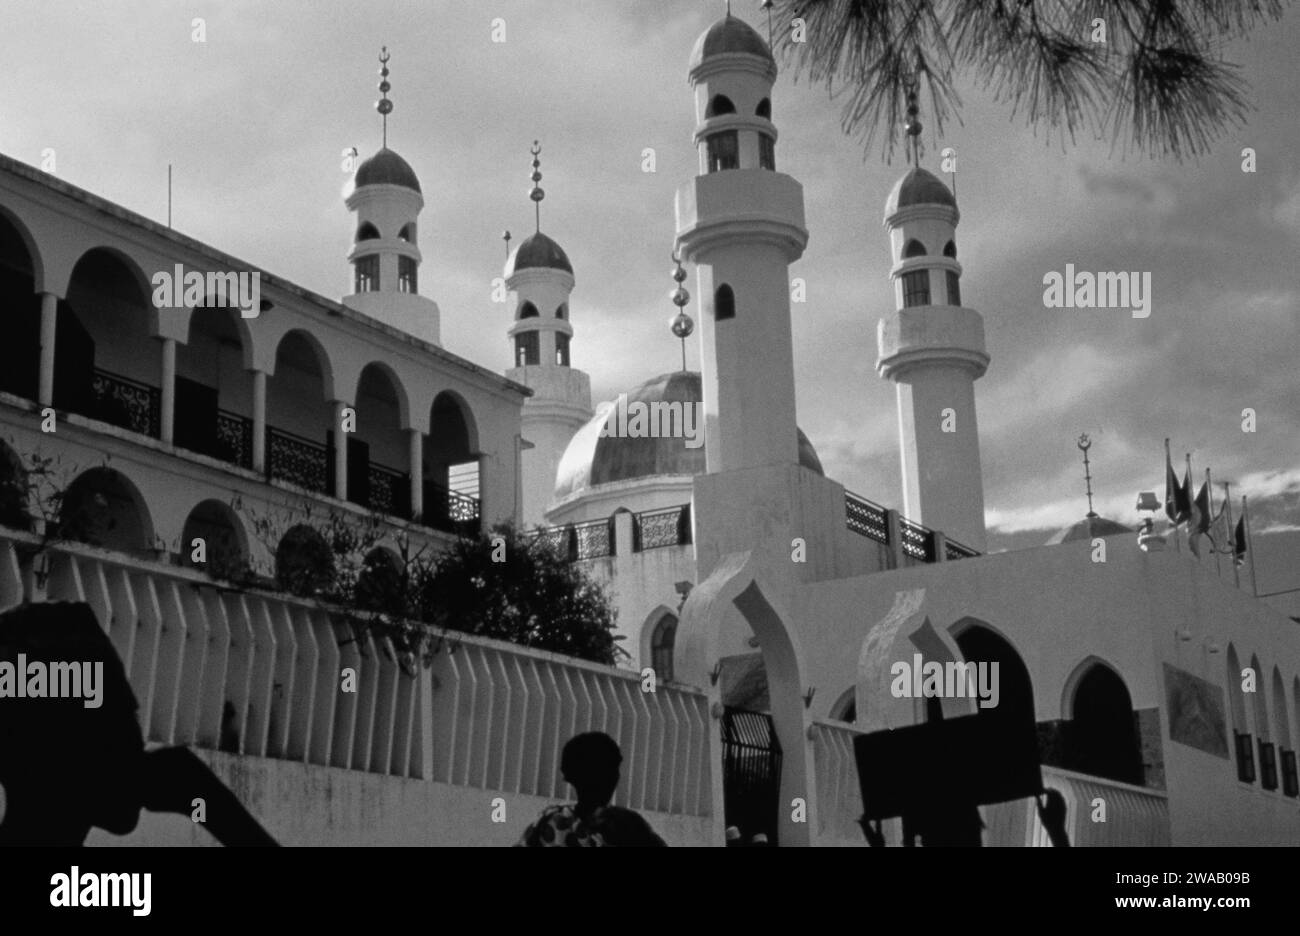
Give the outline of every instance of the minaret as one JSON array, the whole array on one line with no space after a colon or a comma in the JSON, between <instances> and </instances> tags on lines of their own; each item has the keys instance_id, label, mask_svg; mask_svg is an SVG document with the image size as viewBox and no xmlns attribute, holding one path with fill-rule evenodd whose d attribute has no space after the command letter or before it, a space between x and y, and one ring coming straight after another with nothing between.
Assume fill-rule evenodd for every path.
<instances>
[{"instance_id":1,"label":"minaret","mask_svg":"<svg viewBox=\"0 0 1300 936\"><path fill-rule=\"evenodd\" d=\"M384 46L380 58L380 100L375 104L382 121L382 147L373 155L359 164L345 194L347 208L356 215L353 246L347 257L351 266L351 291L342 301L348 306L431 343L440 345L440 313L436 302L419 295L418 273L422 258L417 243L418 217L424 203L418 178L408 163L387 146L387 117L394 108L389 96L389 54Z\"/></svg>"},{"instance_id":2,"label":"minaret","mask_svg":"<svg viewBox=\"0 0 1300 936\"><path fill-rule=\"evenodd\" d=\"M983 492L974 383L988 368L981 314L961 305L959 285L962 269L956 258L955 231L959 218L955 197L938 177L916 165L896 183L887 201L884 222L891 235L895 310L881 319L878 330L878 375L897 384L905 515L982 552L986 545ZM909 94L908 126L912 155L919 156L919 124L914 94Z\"/></svg>"},{"instance_id":3,"label":"minaret","mask_svg":"<svg viewBox=\"0 0 1300 936\"><path fill-rule=\"evenodd\" d=\"M701 365L706 426L706 459L709 473L798 462L788 266L800 257L807 242L801 185L789 176L775 171L776 128L772 122L771 93L777 69L768 45L754 29L729 13L701 36L692 56L688 78L695 91L696 128L694 136L699 152L699 174L676 193L677 250L685 261L697 264L700 319Z\"/></svg>"},{"instance_id":4,"label":"minaret","mask_svg":"<svg viewBox=\"0 0 1300 936\"><path fill-rule=\"evenodd\" d=\"M514 321L508 332L514 354L514 367L506 371L506 377L531 387L535 394L524 402L521 431L527 444L521 455L522 521L526 528L545 522L544 515L554 494L558 464L574 433L592 417L589 375L571 366L570 344L573 333L569 312L569 298L575 283L572 267L562 247L540 231L540 204L545 196L540 185L540 145L534 140L530 194L535 207L535 232L508 254L504 272L506 287L514 294Z\"/></svg>"}]
</instances>

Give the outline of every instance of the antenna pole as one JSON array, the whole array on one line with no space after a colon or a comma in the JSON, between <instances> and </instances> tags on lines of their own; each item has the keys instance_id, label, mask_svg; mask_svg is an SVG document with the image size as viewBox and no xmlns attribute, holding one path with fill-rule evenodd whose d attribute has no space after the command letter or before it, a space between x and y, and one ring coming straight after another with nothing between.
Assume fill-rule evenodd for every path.
<instances>
[{"instance_id":1,"label":"antenna pole","mask_svg":"<svg viewBox=\"0 0 1300 936\"><path fill-rule=\"evenodd\" d=\"M168 164L168 204L167 225L169 229L172 227L172 164Z\"/></svg>"}]
</instances>

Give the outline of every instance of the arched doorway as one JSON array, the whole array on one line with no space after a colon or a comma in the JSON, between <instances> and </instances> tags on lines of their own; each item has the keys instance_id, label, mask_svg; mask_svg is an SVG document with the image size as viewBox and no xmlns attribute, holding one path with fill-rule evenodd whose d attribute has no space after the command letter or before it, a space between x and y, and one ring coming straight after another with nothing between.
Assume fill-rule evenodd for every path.
<instances>
[{"instance_id":1,"label":"arched doorway","mask_svg":"<svg viewBox=\"0 0 1300 936\"><path fill-rule=\"evenodd\" d=\"M1088 663L1076 682L1069 707L1071 716L1065 730L1065 759L1061 766L1081 773L1136 785L1144 784L1144 771L1136 720L1129 692L1120 676L1110 667L1100 662Z\"/></svg>"},{"instance_id":2,"label":"arched doorway","mask_svg":"<svg viewBox=\"0 0 1300 936\"><path fill-rule=\"evenodd\" d=\"M477 428L469 409L458 395L445 391L438 394L431 407L430 434L425 438L423 455L424 477L423 504L425 525L449 531L476 531L480 523L480 485Z\"/></svg>"},{"instance_id":3,"label":"arched doorway","mask_svg":"<svg viewBox=\"0 0 1300 936\"><path fill-rule=\"evenodd\" d=\"M245 366L248 337L247 326L233 309L202 306L191 313L188 342L178 346L176 358L174 440L177 446L247 468L252 468L253 418L253 383Z\"/></svg>"},{"instance_id":4,"label":"arched doorway","mask_svg":"<svg viewBox=\"0 0 1300 936\"><path fill-rule=\"evenodd\" d=\"M373 363L365 367L358 382L355 407L357 416L356 432L349 436L348 464L348 499L385 515L410 517L410 491L409 472L401 467L407 463L409 452L403 426L406 415L406 396L398 378L385 364Z\"/></svg>"},{"instance_id":5,"label":"arched doorway","mask_svg":"<svg viewBox=\"0 0 1300 936\"><path fill-rule=\"evenodd\" d=\"M676 615L665 611L655 622L651 631L650 644L649 665L655 672L657 681L671 682L674 678L673 655L678 620Z\"/></svg>"},{"instance_id":6,"label":"arched doorway","mask_svg":"<svg viewBox=\"0 0 1300 936\"><path fill-rule=\"evenodd\" d=\"M40 345L40 297L36 294L34 262L28 232L0 208L0 307L4 307L7 333L0 345L0 390L34 401L38 395Z\"/></svg>"},{"instance_id":7,"label":"arched doorway","mask_svg":"<svg viewBox=\"0 0 1300 936\"><path fill-rule=\"evenodd\" d=\"M134 484L117 470L100 467L83 472L66 489L60 505L57 527L61 538L109 549L143 555L153 548L154 539L152 523L142 497Z\"/></svg>"},{"instance_id":8,"label":"arched doorway","mask_svg":"<svg viewBox=\"0 0 1300 936\"><path fill-rule=\"evenodd\" d=\"M285 334L277 349L274 373L267 380L267 468L270 477L290 482L315 492L332 493L331 479L333 467L331 453L333 408L325 396L328 360L320 343L304 332L296 330Z\"/></svg>"},{"instance_id":9,"label":"arched doorway","mask_svg":"<svg viewBox=\"0 0 1300 936\"><path fill-rule=\"evenodd\" d=\"M214 578L224 580L237 580L243 576L248 567L248 551L247 540L239 519L228 504L209 499L197 504L188 516L183 529L180 550L183 564L206 572ZM203 561L197 561L196 557L201 557ZM198 540L203 541L199 548Z\"/></svg>"}]
</instances>

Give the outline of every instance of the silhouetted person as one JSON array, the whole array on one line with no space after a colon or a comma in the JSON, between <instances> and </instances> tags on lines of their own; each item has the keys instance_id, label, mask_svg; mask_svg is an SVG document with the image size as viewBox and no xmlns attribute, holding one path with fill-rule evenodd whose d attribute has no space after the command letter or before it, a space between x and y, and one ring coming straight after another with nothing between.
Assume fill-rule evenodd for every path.
<instances>
[{"instance_id":1,"label":"silhouetted person","mask_svg":"<svg viewBox=\"0 0 1300 936\"><path fill-rule=\"evenodd\" d=\"M4 789L4 814L0 822L0 845L82 845L92 826L123 836L135 830L141 809L191 815L196 797L205 801L207 831L224 844L276 845L212 771L191 750L175 747L146 752L136 712L138 704L114 647L85 603L53 602L22 605L0 615L0 662L8 664L0 678L27 679L18 664L40 662L52 674L51 663L103 664L96 692L98 706L85 707L89 687L82 683L82 698L17 697L14 683L0 684L0 784Z\"/></svg>"},{"instance_id":2,"label":"silhouetted person","mask_svg":"<svg viewBox=\"0 0 1300 936\"><path fill-rule=\"evenodd\" d=\"M1037 810L1041 821L1054 847L1070 847L1066 824L1067 806L1063 795L1058 789L1046 788L1042 799L1036 799Z\"/></svg>"},{"instance_id":3,"label":"silhouetted person","mask_svg":"<svg viewBox=\"0 0 1300 936\"><path fill-rule=\"evenodd\" d=\"M577 803L547 807L537 821L530 825L517 845L531 847L572 846L663 846L667 845L636 811L609 804L620 779L621 750L613 739L602 732L589 732L572 737L564 747L561 760L561 774L575 789L578 796Z\"/></svg>"}]
</instances>

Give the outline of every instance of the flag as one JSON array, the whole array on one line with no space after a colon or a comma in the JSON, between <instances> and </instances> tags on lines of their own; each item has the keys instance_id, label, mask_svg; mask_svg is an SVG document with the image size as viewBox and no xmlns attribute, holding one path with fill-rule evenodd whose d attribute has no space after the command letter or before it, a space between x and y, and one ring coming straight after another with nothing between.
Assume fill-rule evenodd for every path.
<instances>
[{"instance_id":1,"label":"flag","mask_svg":"<svg viewBox=\"0 0 1300 936\"><path fill-rule=\"evenodd\" d=\"M1199 538L1209 532L1211 524L1208 482L1203 484L1191 506L1189 522L1189 545L1195 555L1200 558ZM1187 480L1190 486L1190 475Z\"/></svg>"},{"instance_id":2,"label":"flag","mask_svg":"<svg viewBox=\"0 0 1300 936\"><path fill-rule=\"evenodd\" d=\"M1169 447L1169 440L1165 439L1166 451L1166 479L1165 512L1171 523L1176 526L1183 518L1180 513L1181 495L1181 489L1172 465Z\"/></svg>"},{"instance_id":3,"label":"flag","mask_svg":"<svg viewBox=\"0 0 1300 936\"><path fill-rule=\"evenodd\" d=\"M1180 521L1191 521L1193 517L1192 482L1191 475L1190 458L1188 462L1183 482L1178 490L1178 503Z\"/></svg>"},{"instance_id":4,"label":"flag","mask_svg":"<svg viewBox=\"0 0 1300 936\"><path fill-rule=\"evenodd\" d=\"M1217 515L1210 523L1206 532L1212 543L1214 552L1223 553L1232 553L1232 548L1227 511L1227 501L1226 498Z\"/></svg>"},{"instance_id":5,"label":"flag","mask_svg":"<svg viewBox=\"0 0 1300 936\"><path fill-rule=\"evenodd\" d=\"M1245 522L1246 520L1244 510L1243 515L1238 521L1235 531L1235 543L1234 548L1235 560L1235 564L1239 566L1244 564L1244 558L1247 552L1247 546Z\"/></svg>"}]
</instances>

